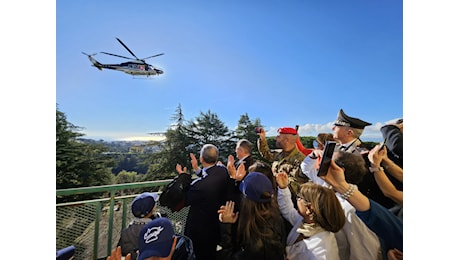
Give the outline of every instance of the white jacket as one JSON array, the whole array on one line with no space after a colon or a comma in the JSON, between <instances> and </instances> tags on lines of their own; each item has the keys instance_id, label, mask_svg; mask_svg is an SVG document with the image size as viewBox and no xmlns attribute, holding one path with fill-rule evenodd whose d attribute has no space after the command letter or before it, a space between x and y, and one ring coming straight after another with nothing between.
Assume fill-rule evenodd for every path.
<instances>
[{"instance_id":1,"label":"white jacket","mask_svg":"<svg viewBox=\"0 0 460 260\"><path fill-rule=\"evenodd\" d=\"M340 231L335 234L339 250L340 260L355 260L370 259L368 260L382 259L380 247L380 242L376 234L366 226L364 222L356 215L354 207L349 202L345 200L337 193L335 193L344 210L346 221L344 226ZM323 186L330 186L324 180L316 176L316 171L314 168L315 160L310 158L307 156L304 160L301 165L302 172L314 182Z\"/></svg>"},{"instance_id":2,"label":"white jacket","mask_svg":"<svg viewBox=\"0 0 460 260\"><path fill-rule=\"evenodd\" d=\"M294 243L299 235L296 230L302 224L303 218L294 207L293 203L291 199L291 194L288 188L282 189L278 188L278 203L282 214L293 226L287 237L287 244L286 249L287 255L287 259L292 260L320 259L329 260L336 260L340 259L336 239L333 232L327 231L318 233L308 238L305 238L301 241Z\"/></svg>"}]
</instances>

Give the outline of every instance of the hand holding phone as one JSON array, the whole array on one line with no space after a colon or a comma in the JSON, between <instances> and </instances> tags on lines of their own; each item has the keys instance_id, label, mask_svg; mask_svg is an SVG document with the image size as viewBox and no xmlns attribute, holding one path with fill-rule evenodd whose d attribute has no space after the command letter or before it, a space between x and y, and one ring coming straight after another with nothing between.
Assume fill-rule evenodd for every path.
<instances>
[{"instance_id":1,"label":"hand holding phone","mask_svg":"<svg viewBox=\"0 0 460 260\"><path fill-rule=\"evenodd\" d=\"M379 151L382 150L386 143L386 137L383 142L380 143Z\"/></svg>"},{"instance_id":2,"label":"hand holding phone","mask_svg":"<svg viewBox=\"0 0 460 260\"><path fill-rule=\"evenodd\" d=\"M318 171L317 176L323 176L327 174L329 167L331 163L332 157L336 146L336 142L332 141L326 141L325 146L323 153Z\"/></svg>"}]
</instances>

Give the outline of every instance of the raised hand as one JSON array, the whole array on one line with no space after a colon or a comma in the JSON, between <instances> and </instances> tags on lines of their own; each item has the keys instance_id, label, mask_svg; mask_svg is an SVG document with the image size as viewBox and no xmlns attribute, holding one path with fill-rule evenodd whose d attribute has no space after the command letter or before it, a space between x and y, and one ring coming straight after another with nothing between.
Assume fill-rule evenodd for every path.
<instances>
[{"instance_id":1,"label":"raised hand","mask_svg":"<svg viewBox=\"0 0 460 260\"><path fill-rule=\"evenodd\" d=\"M376 145L373 149L370 150L368 154L368 158L371 164L377 167L379 167L382 161L386 156L387 158L387 151L385 146L381 147L380 145Z\"/></svg>"},{"instance_id":2,"label":"raised hand","mask_svg":"<svg viewBox=\"0 0 460 260\"><path fill-rule=\"evenodd\" d=\"M245 166L242 162L238 167L238 170L237 168L235 179L239 181L241 181L246 175L246 171Z\"/></svg>"},{"instance_id":3,"label":"raised hand","mask_svg":"<svg viewBox=\"0 0 460 260\"><path fill-rule=\"evenodd\" d=\"M229 174L232 179L236 179L236 169L234 165L234 159L233 155L229 155L228 157L227 168Z\"/></svg>"},{"instance_id":4,"label":"raised hand","mask_svg":"<svg viewBox=\"0 0 460 260\"><path fill-rule=\"evenodd\" d=\"M115 249L113 249L111 255L107 257L107 260L121 260L122 258L121 250L121 246L119 246ZM129 253L125 258L125 260L131 260L131 254Z\"/></svg>"},{"instance_id":5,"label":"raised hand","mask_svg":"<svg viewBox=\"0 0 460 260\"><path fill-rule=\"evenodd\" d=\"M331 160L331 162L330 166L326 175L320 177L323 179L328 183L334 187L334 190L335 188L340 186L346 184L345 176L344 173L344 169L340 167L336 164L334 160Z\"/></svg>"},{"instance_id":6,"label":"raised hand","mask_svg":"<svg viewBox=\"0 0 460 260\"><path fill-rule=\"evenodd\" d=\"M232 201L227 201L225 205L222 205L218 211L219 215L219 218L220 222L225 223L234 223L237 221L239 212L233 214L234 208L234 204L236 204Z\"/></svg>"},{"instance_id":7,"label":"raised hand","mask_svg":"<svg viewBox=\"0 0 460 260\"><path fill-rule=\"evenodd\" d=\"M190 153L191 163L193 170L196 171L199 169L198 162L194 154L192 153Z\"/></svg>"},{"instance_id":8,"label":"raised hand","mask_svg":"<svg viewBox=\"0 0 460 260\"><path fill-rule=\"evenodd\" d=\"M178 164L176 164L176 171L180 174L185 174L187 171L187 167L182 167L182 165Z\"/></svg>"},{"instance_id":9,"label":"raised hand","mask_svg":"<svg viewBox=\"0 0 460 260\"><path fill-rule=\"evenodd\" d=\"M286 172L282 171L284 172L279 172L276 176L276 181L279 187L279 188L283 189L287 187L289 182L289 180Z\"/></svg>"}]
</instances>

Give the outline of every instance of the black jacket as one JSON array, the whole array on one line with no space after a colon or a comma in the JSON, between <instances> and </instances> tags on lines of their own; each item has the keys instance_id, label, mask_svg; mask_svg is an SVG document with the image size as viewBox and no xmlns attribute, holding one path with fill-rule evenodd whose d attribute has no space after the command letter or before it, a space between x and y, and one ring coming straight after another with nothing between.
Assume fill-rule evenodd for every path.
<instances>
[{"instance_id":1,"label":"black jacket","mask_svg":"<svg viewBox=\"0 0 460 260\"><path fill-rule=\"evenodd\" d=\"M254 248L255 241L247 245L239 244L234 241L236 229L235 225L228 223L220 223L221 233L222 238L221 241L222 250L218 251L218 260L251 260L255 259L260 260L285 260L286 257L285 250L286 243L283 222L279 223L274 223L266 229L273 229L278 236L271 241L262 241L263 247L261 248Z\"/></svg>"}]
</instances>

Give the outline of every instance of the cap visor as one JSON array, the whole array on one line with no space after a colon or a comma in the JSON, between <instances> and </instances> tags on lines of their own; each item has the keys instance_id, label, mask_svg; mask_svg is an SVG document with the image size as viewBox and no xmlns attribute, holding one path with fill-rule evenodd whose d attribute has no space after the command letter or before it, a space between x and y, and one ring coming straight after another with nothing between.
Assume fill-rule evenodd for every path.
<instances>
[{"instance_id":1,"label":"cap visor","mask_svg":"<svg viewBox=\"0 0 460 260\"><path fill-rule=\"evenodd\" d=\"M171 241L158 242L153 244L147 245L146 248L138 257L139 260L143 260L150 257L154 256L161 257L165 257L169 256L174 239L171 239Z\"/></svg>"}]
</instances>

